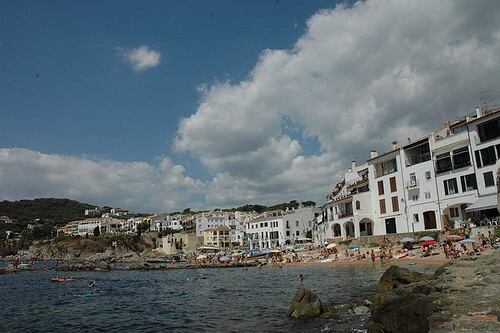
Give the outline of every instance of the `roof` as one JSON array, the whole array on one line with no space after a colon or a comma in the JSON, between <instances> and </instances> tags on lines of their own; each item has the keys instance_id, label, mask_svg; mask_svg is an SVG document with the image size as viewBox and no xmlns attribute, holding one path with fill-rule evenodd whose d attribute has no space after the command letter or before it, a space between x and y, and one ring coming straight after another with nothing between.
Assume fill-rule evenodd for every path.
<instances>
[{"instance_id":1,"label":"roof","mask_svg":"<svg viewBox=\"0 0 500 333\"><path fill-rule=\"evenodd\" d=\"M367 162L370 162L376 160L380 158L389 156L392 153L398 152L400 148L398 147L397 149L393 149L393 150L387 152L372 158L368 159Z\"/></svg>"}]
</instances>

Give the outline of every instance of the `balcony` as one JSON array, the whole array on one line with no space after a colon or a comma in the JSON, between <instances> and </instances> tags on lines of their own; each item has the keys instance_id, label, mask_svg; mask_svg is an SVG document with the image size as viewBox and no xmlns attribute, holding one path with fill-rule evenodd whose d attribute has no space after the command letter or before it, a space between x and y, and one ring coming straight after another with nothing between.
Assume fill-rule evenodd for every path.
<instances>
[{"instance_id":1,"label":"balcony","mask_svg":"<svg viewBox=\"0 0 500 333\"><path fill-rule=\"evenodd\" d=\"M351 211L349 212L339 212L337 215L338 218L341 219L339 218L344 218L353 216L353 212Z\"/></svg>"},{"instance_id":2,"label":"balcony","mask_svg":"<svg viewBox=\"0 0 500 333\"><path fill-rule=\"evenodd\" d=\"M420 187L419 182L417 179L413 179L413 180L406 181L405 187L407 188L405 189L415 189Z\"/></svg>"}]
</instances>

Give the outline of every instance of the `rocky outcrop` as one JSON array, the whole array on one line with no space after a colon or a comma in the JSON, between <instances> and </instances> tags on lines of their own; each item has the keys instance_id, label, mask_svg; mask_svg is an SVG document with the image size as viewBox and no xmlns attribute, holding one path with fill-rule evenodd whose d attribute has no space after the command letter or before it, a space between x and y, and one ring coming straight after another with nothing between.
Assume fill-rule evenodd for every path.
<instances>
[{"instance_id":1,"label":"rocky outcrop","mask_svg":"<svg viewBox=\"0 0 500 333\"><path fill-rule=\"evenodd\" d=\"M498 252L491 254L459 260L445 265L438 269L434 275L428 275L412 272L404 268L390 267L380 280L378 289L371 306L372 314L366 328L370 333L409 332L448 332L452 331L461 332L500 332L500 326L498 319L500 303L498 299L500 292L500 279L499 275L500 261Z\"/></svg>"},{"instance_id":2,"label":"rocky outcrop","mask_svg":"<svg viewBox=\"0 0 500 333\"><path fill-rule=\"evenodd\" d=\"M304 288L297 289L297 291L293 299L288 311L288 316L294 318L300 319L311 318L320 316L323 312L324 308L322 303L318 296L308 289Z\"/></svg>"}]
</instances>

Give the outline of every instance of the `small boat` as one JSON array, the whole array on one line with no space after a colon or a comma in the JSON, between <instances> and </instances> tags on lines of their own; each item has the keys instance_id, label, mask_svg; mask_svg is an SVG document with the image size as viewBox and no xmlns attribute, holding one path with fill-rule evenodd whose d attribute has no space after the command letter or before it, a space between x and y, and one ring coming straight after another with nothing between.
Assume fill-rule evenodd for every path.
<instances>
[{"instance_id":1,"label":"small boat","mask_svg":"<svg viewBox=\"0 0 500 333\"><path fill-rule=\"evenodd\" d=\"M72 277L54 277L49 280L52 282L70 282L76 280Z\"/></svg>"}]
</instances>

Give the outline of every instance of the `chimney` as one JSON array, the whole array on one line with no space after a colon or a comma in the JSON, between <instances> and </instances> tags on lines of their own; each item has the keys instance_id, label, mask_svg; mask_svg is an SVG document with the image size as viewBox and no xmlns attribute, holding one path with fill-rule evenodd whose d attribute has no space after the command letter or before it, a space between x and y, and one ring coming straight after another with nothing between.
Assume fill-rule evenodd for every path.
<instances>
[{"instance_id":1,"label":"chimney","mask_svg":"<svg viewBox=\"0 0 500 333\"><path fill-rule=\"evenodd\" d=\"M353 172L354 171L356 167L356 161L353 160L351 164L351 168Z\"/></svg>"},{"instance_id":2,"label":"chimney","mask_svg":"<svg viewBox=\"0 0 500 333\"><path fill-rule=\"evenodd\" d=\"M378 156L377 151L375 150L371 150L370 153L370 158L372 158L372 159Z\"/></svg>"},{"instance_id":3,"label":"chimney","mask_svg":"<svg viewBox=\"0 0 500 333\"><path fill-rule=\"evenodd\" d=\"M393 141L392 143L392 147L394 151L395 150L399 148L397 144L397 141Z\"/></svg>"},{"instance_id":4,"label":"chimney","mask_svg":"<svg viewBox=\"0 0 500 333\"><path fill-rule=\"evenodd\" d=\"M478 105L475 110L476 112L476 117L479 118L483 115L482 114L481 109Z\"/></svg>"}]
</instances>

